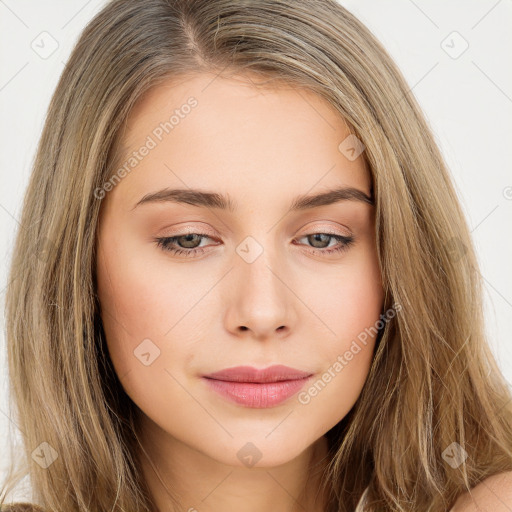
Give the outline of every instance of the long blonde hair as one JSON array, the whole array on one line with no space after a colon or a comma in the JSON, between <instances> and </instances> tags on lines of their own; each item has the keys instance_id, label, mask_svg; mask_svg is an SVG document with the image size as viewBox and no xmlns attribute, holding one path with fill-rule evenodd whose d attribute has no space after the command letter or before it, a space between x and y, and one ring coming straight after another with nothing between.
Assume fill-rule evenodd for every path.
<instances>
[{"instance_id":1,"label":"long blonde hair","mask_svg":"<svg viewBox=\"0 0 512 512\"><path fill-rule=\"evenodd\" d=\"M261 77L266 88L281 81L316 93L331 103L365 147L363 154L370 171L376 207L377 247L385 293L385 309L398 302L402 310L387 322L377 345L369 375L355 406L328 434L331 457L323 481L329 496L329 511L445 511L457 497L488 476L512 469L512 396L485 339L482 299L482 282L469 230L445 164L418 105L398 68L368 29L334 0L113 0L85 28L72 53L52 98L24 202L8 280L5 315L12 419L22 433L23 451L16 453L0 499L1 504L24 476L29 475L35 501L51 511L155 511L152 500L139 469L134 405L121 386L108 355L96 295L96 230L101 202L94 193L116 172L119 134L132 107L148 89L171 78L198 72L248 72ZM466 460L456 468L447 463L443 454L454 447L465 450ZM42 454L54 462L46 468L35 461Z\"/></svg>"}]
</instances>

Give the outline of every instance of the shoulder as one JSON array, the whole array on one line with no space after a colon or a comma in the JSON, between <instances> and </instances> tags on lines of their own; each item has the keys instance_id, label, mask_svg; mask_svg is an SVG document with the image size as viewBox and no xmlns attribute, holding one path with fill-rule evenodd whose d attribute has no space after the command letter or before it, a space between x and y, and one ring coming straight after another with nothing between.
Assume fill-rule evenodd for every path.
<instances>
[{"instance_id":1,"label":"shoulder","mask_svg":"<svg viewBox=\"0 0 512 512\"><path fill-rule=\"evenodd\" d=\"M468 492L461 494L449 512L478 512L484 510L491 510L494 512L510 512L512 509L512 471L493 475L485 479Z\"/></svg>"}]
</instances>

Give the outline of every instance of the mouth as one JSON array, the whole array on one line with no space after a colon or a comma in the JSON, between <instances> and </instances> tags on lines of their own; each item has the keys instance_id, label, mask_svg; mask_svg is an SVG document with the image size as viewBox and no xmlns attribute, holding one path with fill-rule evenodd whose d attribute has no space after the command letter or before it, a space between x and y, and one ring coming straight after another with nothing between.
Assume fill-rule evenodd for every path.
<instances>
[{"instance_id":1,"label":"mouth","mask_svg":"<svg viewBox=\"0 0 512 512\"><path fill-rule=\"evenodd\" d=\"M298 392L314 374L281 365L275 365L262 370L247 366L230 368L202 376L211 390L215 391L230 401L251 408L267 408L276 406L286 401Z\"/></svg>"}]
</instances>

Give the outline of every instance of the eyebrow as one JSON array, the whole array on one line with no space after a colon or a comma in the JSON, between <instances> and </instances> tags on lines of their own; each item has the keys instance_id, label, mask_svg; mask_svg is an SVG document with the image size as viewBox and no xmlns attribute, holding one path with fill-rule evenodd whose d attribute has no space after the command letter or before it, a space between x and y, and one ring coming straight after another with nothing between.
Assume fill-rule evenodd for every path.
<instances>
[{"instance_id":1,"label":"eyebrow","mask_svg":"<svg viewBox=\"0 0 512 512\"><path fill-rule=\"evenodd\" d=\"M189 204L193 206L219 209L228 211L232 213L236 212L237 208L237 204L227 195L195 189L172 189L166 188L161 190L147 194L140 199L135 205L132 210L141 205L151 203L169 202ZM351 187L341 187L314 195L304 195L296 197L292 202L289 209L291 211L299 211L334 204L343 201L356 201L374 205L374 199L361 190Z\"/></svg>"}]
</instances>

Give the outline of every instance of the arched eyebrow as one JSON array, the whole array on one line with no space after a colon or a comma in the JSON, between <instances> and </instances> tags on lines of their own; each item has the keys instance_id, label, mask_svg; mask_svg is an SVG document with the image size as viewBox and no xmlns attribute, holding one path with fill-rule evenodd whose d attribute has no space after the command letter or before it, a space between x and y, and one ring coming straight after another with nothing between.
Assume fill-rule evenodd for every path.
<instances>
[{"instance_id":1,"label":"arched eyebrow","mask_svg":"<svg viewBox=\"0 0 512 512\"><path fill-rule=\"evenodd\" d=\"M195 189L174 189L166 188L161 190L147 194L140 199L134 206L132 210L144 204L155 203L168 202L188 204L193 206L225 210L235 214L238 208L237 203L228 195ZM343 201L356 201L365 203L374 206L374 199L361 190L351 187L341 187L335 189L323 192L313 195L302 195L294 198L289 208L289 211L300 211L333 204Z\"/></svg>"}]
</instances>

